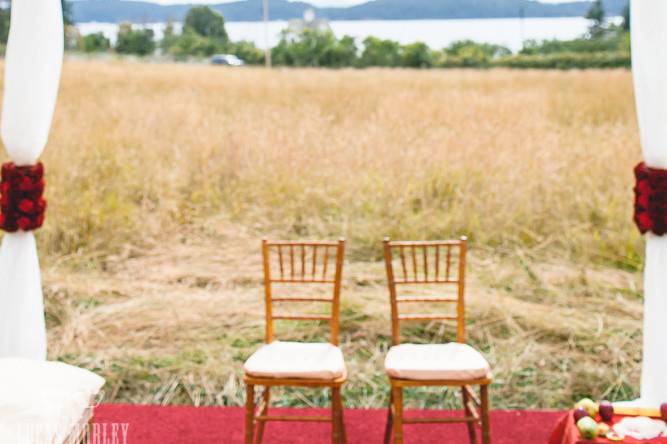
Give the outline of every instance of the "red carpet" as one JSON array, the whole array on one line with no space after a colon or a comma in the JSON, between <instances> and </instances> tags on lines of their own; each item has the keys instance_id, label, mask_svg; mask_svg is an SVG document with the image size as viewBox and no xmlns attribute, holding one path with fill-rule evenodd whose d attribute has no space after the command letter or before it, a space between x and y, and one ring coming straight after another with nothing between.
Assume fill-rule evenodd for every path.
<instances>
[{"instance_id":1,"label":"red carpet","mask_svg":"<svg viewBox=\"0 0 667 444\"><path fill-rule=\"evenodd\" d=\"M243 443L243 408L199 407L169 407L107 404L96 407L95 422L100 432L107 429L107 440L100 439L100 443L123 444L121 424L126 424L127 434L126 443L137 444ZM550 411L494 411L492 415L492 434L493 444L538 444L547 443L550 433L563 413ZM330 442L329 424L284 423L268 423L264 443L269 444L313 444ZM386 414L385 410L364 410L348 409L345 414L349 443L356 444L382 443ZM465 424L450 425L405 425L406 444L468 443ZM452 416L458 413L450 412L419 412L407 412L417 416L429 416L435 414ZM114 422L119 439L113 440L111 436ZM307 413L318 413L316 409Z\"/></svg>"}]
</instances>

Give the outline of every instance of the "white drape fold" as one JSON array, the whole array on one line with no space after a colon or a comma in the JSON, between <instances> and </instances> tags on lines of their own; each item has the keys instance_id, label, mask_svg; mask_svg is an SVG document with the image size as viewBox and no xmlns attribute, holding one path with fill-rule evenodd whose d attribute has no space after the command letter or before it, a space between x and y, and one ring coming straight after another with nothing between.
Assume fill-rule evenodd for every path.
<instances>
[{"instance_id":1,"label":"white drape fold","mask_svg":"<svg viewBox=\"0 0 667 444\"><path fill-rule=\"evenodd\" d=\"M2 139L11 160L19 166L34 164L41 154L48 139L60 78L64 44L63 20L60 0L21 0L12 2L11 25L5 60L4 98L1 125ZM35 239L32 233L19 232L5 234L0 249L0 357L14 356L36 359L46 359L46 337L40 272Z\"/></svg>"},{"instance_id":2,"label":"white drape fold","mask_svg":"<svg viewBox=\"0 0 667 444\"><path fill-rule=\"evenodd\" d=\"M19 232L5 236L0 249L0 312L0 356L7 357L22 357L36 359L46 359L46 339L43 309L43 301L40 272L35 239L32 233Z\"/></svg>"},{"instance_id":3,"label":"white drape fold","mask_svg":"<svg viewBox=\"0 0 667 444\"><path fill-rule=\"evenodd\" d=\"M667 58L664 53L667 41L667 0L632 0L631 8L632 48L633 74L643 156L648 167L667 169ZM641 383L641 398L635 403L647 406L658 406L667 400L667 347L664 342L667 335L667 237L660 237L648 234L647 239L645 274L644 322L643 339L643 357Z\"/></svg>"}]
</instances>

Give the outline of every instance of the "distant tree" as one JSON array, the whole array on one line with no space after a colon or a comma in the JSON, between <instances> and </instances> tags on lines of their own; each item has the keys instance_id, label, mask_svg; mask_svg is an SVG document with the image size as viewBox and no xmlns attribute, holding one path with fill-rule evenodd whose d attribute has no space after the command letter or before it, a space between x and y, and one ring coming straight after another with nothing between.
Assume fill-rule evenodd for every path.
<instances>
[{"instance_id":1,"label":"distant tree","mask_svg":"<svg viewBox=\"0 0 667 444\"><path fill-rule=\"evenodd\" d=\"M171 22L168 23L165 29L163 38L160 42L160 47L163 53L169 54L178 59L184 59L190 56L201 57L210 56L216 53L225 51L230 44L225 27L224 17L210 8L205 6L193 7L187 12L181 34L177 35Z\"/></svg>"},{"instance_id":2,"label":"distant tree","mask_svg":"<svg viewBox=\"0 0 667 444\"><path fill-rule=\"evenodd\" d=\"M623 19L622 24L621 26L623 30L627 32L630 31L631 24L630 23L630 5L628 4L624 7L622 15Z\"/></svg>"},{"instance_id":3,"label":"distant tree","mask_svg":"<svg viewBox=\"0 0 667 444\"><path fill-rule=\"evenodd\" d=\"M64 44L65 50L82 50L82 37L77 27L73 26L65 26L64 31Z\"/></svg>"},{"instance_id":4,"label":"distant tree","mask_svg":"<svg viewBox=\"0 0 667 444\"><path fill-rule=\"evenodd\" d=\"M346 67L355 66L358 58L358 49L354 38L350 36L344 36L339 40L337 41L329 51L327 59L325 61L326 66L333 67Z\"/></svg>"},{"instance_id":5,"label":"distant tree","mask_svg":"<svg viewBox=\"0 0 667 444\"><path fill-rule=\"evenodd\" d=\"M184 25L184 30L190 30L201 36L209 38L225 43L229 40L225 27L225 21L223 16L206 6L199 6L197 7L192 7L188 12L185 18Z\"/></svg>"},{"instance_id":6,"label":"distant tree","mask_svg":"<svg viewBox=\"0 0 667 444\"><path fill-rule=\"evenodd\" d=\"M72 7L71 2L70 2L66 0L61 0L62 9L63 13L63 17L65 26L70 26L74 24L73 18Z\"/></svg>"},{"instance_id":7,"label":"distant tree","mask_svg":"<svg viewBox=\"0 0 667 444\"><path fill-rule=\"evenodd\" d=\"M122 23L119 27L117 39L115 48L118 53L123 54L135 54L141 56L145 56L153 53L155 49L154 32L150 29L133 29L132 25L128 23Z\"/></svg>"},{"instance_id":8,"label":"distant tree","mask_svg":"<svg viewBox=\"0 0 667 444\"><path fill-rule=\"evenodd\" d=\"M429 47L429 46L422 42L415 42L417 43L410 44L403 47L402 56L402 65L406 67L421 68L428 68L434 65L435 58L433 52Z\"/></svg>"},{"instance_id":9,"label":"distant tree","mask_svg":"<svg viewBox=\"0 0 667 444\"><path fill-rule=\"evenodd\" d=\"M316 67L323 66L329 66L335 58L332 54L335 50L338 41L332 31L320 31L308 28L297 34L287 31L283 32L281 40L277 46L272 49L272 58L275 64L279 65Z\"/></svg>"},{"instance_id":10,"label":"distant tree","mask_svg":"<svg viewBox=\"0 0 667 444\"><path fill-rule=\"evenodd\" d=\"M11 9L11 2L9 2L9 7L5 8L0 8L0 44L6 44L8 37L10 25ZM61 0L61 4L63 13L63 17L65 28L74 24L72 14L71 3L66 0ZM67 36L67 29L65 29L65 33Z\"/></svg>"},{"instance_id":11,"label":"distant tree","mask_svg":"<svg viewBox=\"0 0 667 444\"><path fill-rule=\"evenodd\" d=\"M592 23L589 28L590 34L593 36L598 36L604 28L606 14L601 0L594 0L586 14L585 18L592 21Z\"/></svg>"},{"instance_id":12,"label":"distant tree","mask_svg":"<svg viewBox=\"0 0 667 444\"><path fill-rule=\"evenodd\" d=\"M110 40L101 32L96 32L98 33L89 34L82 37L81 42L81 49L85 52L91 53L94 52L104 52L110 50Z\"/></svg>"},{"instance_id":13,"label":"distant tree","mask_svg":"<svg viewBox=\"0 0 667 444\"><path fill-rule=\"evenodd\" d=\"M401 44L392 40L385 40L370 36L363 41L364 48L360 58L360 64L363 66L374 66L393 67L400 66L401 62Z\"/></svg>"},{"instance_id":14,"label":"distant tree","mask_svg":"<svg viewBox=\"0 0 667 444\"><path fill-rule=\"evenodd\" d=\"M190 28L184 28L182 34L176 38L168 49L168 53L179 59L185 59L189 56L198 56L200 57L213 55L221 49L221 43L213 39L204 37L195 32Z\"/></svg>"},{"instance_id":15,"label":"distant tree","mask_svg":"<svg viewBox=\"0 0 667 444\"><path fill-rule=\"evenodd\" d=\"M0 43L4 45L7 42L9 33L10 23L10 18L11 12L9 8L5 9L0 9Z\"/></svg>"},{"instance_id":16,"label":"distant tree","mask_svg":"<svg viewBox=\"0 0 667 444\"><path fill-rule=\"evenodd\" d=\"M172 21L168 21L166 25L163 33L163 37L159 44L161 50L165 53L169 52L170 48L175 45L176 41L178 40L178 36L175 31L174 25Z\"/></svg>"}]
</instances>

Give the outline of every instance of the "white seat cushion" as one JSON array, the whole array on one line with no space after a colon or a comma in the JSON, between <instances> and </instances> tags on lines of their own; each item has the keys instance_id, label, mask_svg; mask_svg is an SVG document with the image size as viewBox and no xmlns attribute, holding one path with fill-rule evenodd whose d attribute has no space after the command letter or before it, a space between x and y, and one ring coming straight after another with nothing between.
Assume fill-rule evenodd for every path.
<instances>
[{"instance_id":1,"label":"white seat cushion","mask_svg":"<svg viewBox=\"0 0 667 444\"><path fill-rule=\"evenodd\" d=\"M385 369L388 375L395 378L414 380L444 380L463 381L489 377L491 376L490 366L483 356L473 348L466 344L454 343L445 344L403 344L390 348L385 360Z\"/></svg>"},{"instance_id":2,"label":"white seat cushion","mask_svg":"<svg viewBox=\"0 0 667 444\"><path fill-rule=\"evenodd\" d=\"M346 369L342 352L339 348L329 343L304 343L275 341L269 344L264 345L251 356L244 365L244 369L247 375L257 377L331 380L336 379L346 374Z\"/></svg>"},{"instance_id":3,"label":"white seat cushion","mask_svg":"<svg viewBox=\"0 0 667 444\"><path fill-rule=\"evenodd\" d=\"M38 444L47 443L62 443L90 413L91 403L104 385L104 379L86 370L61 363L14 358L0 358L0 443Z\"/></svg>"}]
</instances>

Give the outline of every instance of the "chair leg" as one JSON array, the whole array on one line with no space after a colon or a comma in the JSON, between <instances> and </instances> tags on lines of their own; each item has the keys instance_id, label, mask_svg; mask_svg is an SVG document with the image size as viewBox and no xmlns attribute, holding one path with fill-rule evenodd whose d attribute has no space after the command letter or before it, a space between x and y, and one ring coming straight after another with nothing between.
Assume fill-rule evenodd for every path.
<instances>
[{"instance_id":1,"label":"chair leg","mask_svg":"<svg viewBox=\"0 0 667 444\"><path fill-rule=\"evenodd\" d=\"M393 388L390 388L390 395L389 404L387 412L387 419L385 429L384 444L390 444L391 440L393 423L393 407L394 395Z\"/></svg>"},{"instance_id":2,"label":"chair leg","mask_svg":"<svg viewBox=\"0 0 667 444\"><path fill-rule=\"evenodd\" d=\"M245 444L253 444L254 430L254 412L255 408L254 393L254 386L248 384L246 387L246 409L245 432Z\"/></svg>"},{"instance_id":3,"label":"chair leg","mask_svg":"<svg viewBox=\"0 0 667 444\"><path fill-rule=\"evenodd\" d=\"M489 413L490 407L488 389L488 385L483 385L480 387L481 407L481 417L482 439L482 444L491 444L490 427L490 420Z\"/></svg>"},{"instance_id":4,"label":"chair leg","mask_svg":"<svg viewBox=\"0 0 667 444\"><path fill-rule=\"evenodd\" d=\"M345 415L344 402L342 394L339 397L339 409L340 425L340 429L342 441L343 444L347 444L347 437L345 423Z\"/></svg>"},{"instance_id":5,"label":"chair leg","mask_svg":"<svg viewBox=\"0 0 667 444\"><path fill-rule=\"evenodd\" d=\"M403 387L393 387L393 393L394 401L393 399L394 419L393 426L394 444L403 444Z\"/></svg>"},{"instance_id":6,"label":"chair leg","mask_svg":"<svg viewBox=\"0 0 667 444\"><path fill-rule=\"evenodd\" d=\"M474 422L469 422L466 424L468 429L469 440L471 444L477 444L477 434L475 424ZM465 387L462 387L461 389L464 408L465 414L467 416L473 416L468 406L470 399Z\"/></svg>"},{"instance_id":7,"label":"chair leg","mask_svg":"<svg viewBox=\"0 0 667 444\"><path fill-rule=\"evenodd\" d=\"M332 444L341 444L341 422L339 406L340 404L340 387L333 387L332 390L331 402L332 418Z\"/></svg>"},{"instance_id":8,"label":"chair leg","mask_svg":"<svg viewBox=\"0 0 667 444\"><path fill-rule=\"evenodd\" d=\"M270 401L270 386L265 386L263 393L263 399L264 405L260 414L264 416L268 414L269 405ZM259 421L257 427L258 428L255 443L258 444L262 444L266 422L264 421Z\"/></svg>"}]
</instances>

